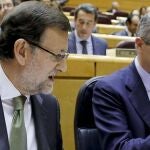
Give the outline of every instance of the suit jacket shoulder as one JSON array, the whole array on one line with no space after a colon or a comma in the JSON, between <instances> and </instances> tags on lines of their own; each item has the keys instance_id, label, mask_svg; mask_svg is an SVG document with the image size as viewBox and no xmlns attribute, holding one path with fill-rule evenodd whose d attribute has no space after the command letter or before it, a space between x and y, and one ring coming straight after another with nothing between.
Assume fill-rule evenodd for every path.
<instances>
[{"instance_id":1,"label":"suit jacket shoulder","mask_svg":"<svg viewBox=\"0 0 150 150\"><path fill-rule=\"evenodd\" d=\"M50 146L50 150L62 150L62 139L60 123L60 112L59 105L57 100L54 96L50 95L42 94L37 95L31 96L32 106L33 114L35 123L35 127L37 132L37 142L40 144L37 146L41 147L42 144L43 145L47 145L47 147L42 146L43 147L39 149L41 150L45 150L45 148L48 150L48 145Z\"/></svg>"},{"instance_id":2,"label":"suit jacket shoulder","mask_svg":"<svg viewBox=\"0 0 150 150\"><path fill-rule=\"evenodd\" d=\"M128 36L128 34L126 30L123 30L113 33L113 35L124 36Z\"/></svg>"},{"instance_id":3,"label":"suit jacket shoulder","mask_svg":"<svg viewBox=\"0 0 150 150\"><path fill-rule=\"evenodd\" d=\"M96 125L100 132L101 145L103 145L103 149L108 150L114 150L121 146L121 150L126 149L131 150L135 149L137 150L150 149L149 138L150 132L149 127L150 129L150 102L145 88L141 78L137 71L134 62L131 65L123 69L101 79L96 84L93 93L93 109Z\"/></svg>"},{"instance_id":4,"label":"suit jacket shoulder","mask_svg":"<svg viewBox=\"0 0 150 150\"><path fill-rule=\"evenodd\" d=\"M71 53L75 53L76 55L77 51L76 44L76 40L74 31L70 33L68 39L68 52Z\"/></svg>"},{"instance_id":5,"label":"suit jacket shoulder","mask_svg":"<svg viewBox=\"0 0 150 150\"><path fill-rule=\"evenodd\" d=\"M106 50L108 46L106 40L102 39L103 38L99 38L97 37L92 35L92 42L94 51L93 54L98 55L106 55Z\"/></svg>"}]
</instances>

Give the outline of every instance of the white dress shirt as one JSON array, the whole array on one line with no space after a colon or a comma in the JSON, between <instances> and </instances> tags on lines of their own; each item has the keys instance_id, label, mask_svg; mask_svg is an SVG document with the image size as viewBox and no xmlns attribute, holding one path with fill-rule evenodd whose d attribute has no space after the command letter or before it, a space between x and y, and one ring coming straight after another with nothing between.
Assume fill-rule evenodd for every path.
<instances>
[{"instance_id":1,"label":"white dress shirt","mask_svg":"<svg viewBox=\"0 0 150 150\"><path fill-rule=\"evenodd\" d=\"M0 64L0 96L2 101L3 111L4 109L4 114L6 125L7 130L8 138L10 137L11 126L13 115L13 105L12 100L13 98L21 95L19 91L15 88L11 82L7 77L4 72ZM27 96L27 99L24 106L24 113L25 125L27 133L27 150L37 150L37 145L35 133L35 129L32 114L31 107L31 103L29 99L29 96Z\"/></svg>"},{"instance_id":2,"label":"white dress shirt","mask_svg":"<svg viewBox=\"0 0 150 150\"><path fill-rule=\"evenodd\" d=\"M77 35L77 31L75 30L76 46L77 50L77 54L82 54L82 46L80 42L80 41L84 40L82 39ZM87 54L91 54L92 56L93 52L93 48L91 36L85 41L87 41L87 45L86 46L87 50Z\"/></svg>"},{"instance_id":3,"label":"white dress shirt","mask_svg":"<svg viewBox=\"0 0 150 150\"><path fill-rule=\"evenodd\" d=\"M136 56L135 61L135 65L140 76L146 89L149 99L150 101L150 73L149 73L143 69L139 62L138 63L138 59Z\"/></svg>"}]
</instances>

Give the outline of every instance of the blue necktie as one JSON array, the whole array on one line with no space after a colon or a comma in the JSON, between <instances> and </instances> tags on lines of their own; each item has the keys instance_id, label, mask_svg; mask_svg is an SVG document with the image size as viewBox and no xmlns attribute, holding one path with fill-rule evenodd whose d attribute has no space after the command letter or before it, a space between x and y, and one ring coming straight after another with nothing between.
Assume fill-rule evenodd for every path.
<instances>
[{"instance_id":1,"label":"blue necktie","mask_svg":"<svg viewBox=\"0 0 150 150\"><path fill-rule=\"evenodd\" d=\"M87 41L85 40L81 41L80 42L82 46L82 54L87 54Z\"/></svg>"}]
</instances>

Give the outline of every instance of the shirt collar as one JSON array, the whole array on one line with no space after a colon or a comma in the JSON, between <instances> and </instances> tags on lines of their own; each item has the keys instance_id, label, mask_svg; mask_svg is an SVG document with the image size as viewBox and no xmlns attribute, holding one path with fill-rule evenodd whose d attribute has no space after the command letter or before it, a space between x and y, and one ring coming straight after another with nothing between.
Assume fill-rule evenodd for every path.
<instances>
[{"instance_id":1,"label":"shirt collar","mask_svg":"<svg viewBox=\"0 0 150 150\"><path fill-rule=\"evenodd\" d=\"M1 65L0 66L0 96L2 100L12 99L13 98L21 95L19 91L16 89L12 83L8 78L4 72Z\"/></svg>"},{"instance_id":2,"label":"shirt collar","mask_svg":"<svg viewBox=\"0 0 150 150\"><path fill-rule=\"evenodd\" d=\"M135 65L140 76L147 91L150 92L150 73L149 73L143 69L138 60L138 58L136 55L135 61Z\"/></svg>"},{"instance_id":3,"label":"shirt collar","mask_svg":"<svg viewBox=\"0 0 150 150\"><path fill-rule=\"evenodd\" d=\"M78 35L76 30L75 29L75 34L76 40L79 44L81 40L82 41L84 40L82 39L78 36ZM86 38L87 43L90 43L91 41L91 35L87 40Z\"/></svg>"},{"instance_id":4,"label":"shirt collar","mask_svg":"<svg viewBox=\"0 0 150 150\"><path fill-rule=\"evenodd\" d=\"M126 25L125 29L129 37L132 37L132 34L128 29ZM137 34L134 34L134 38L136 35Z\"/></svg>"}]
</instances>

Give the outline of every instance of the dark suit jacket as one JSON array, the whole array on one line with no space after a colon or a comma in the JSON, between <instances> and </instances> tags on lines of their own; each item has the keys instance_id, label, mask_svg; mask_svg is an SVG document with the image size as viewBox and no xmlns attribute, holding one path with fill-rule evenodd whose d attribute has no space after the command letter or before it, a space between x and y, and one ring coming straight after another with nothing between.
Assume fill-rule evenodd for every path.
<instances>
[{"instance_id":1,"label":"dark suit jacket","mask_svg":"<svg viewBox=\"0 0 150 150\"><path fill-rule=\"evenodd\" d=\"M31 101L33 113L34 120L35 126L36 136L37 140L38 150L62 150L62 140L60 127L59 120L59 106L55 98L49 95L39 94L41 95L37 95L31 96ZM9 145L6 127L2 105L1 99L0 101L0 150L9 150Z\"/></svg>"},{"instance_id":2,"label":"dark suit jacket","mask_svg":"<svg viewBox=\"0 0 150 150\"><path fill-rule=\"evenodd\" d=\"M95 118L95 122L100 134L100 140L102 150L150 150L150 101L147 94L146 90L140 77L135 67L134 63L128 67L110 76L102 78L96 85L94 89L93 100L93 109Z\"/></svg>"},{"instance_id":3,"label":"dark suit jacket","mask_svg":"<svg viewBox=\"0 0 150 150\"><path fill-rule=\"evenodd\" d=\"M126 30L120 30L122 31L114 32L113 35L124 36L128 36L128 34Z\"/></svg>"},{"instance_id":4,"label":"dark suit jacket","mask_svg":"<svg viewBox=\"0 0 150 150\"><path fill-rule=\"evenodd\" d=\"M92 35L92 39L93 51L94 49L93 54L96 55L106 55L107 44L105 40L98 38ZM75 53L76 55L77 51L76 44L76 40L74 30L71 34L70 32L68 44L68 49L69 53Z\"/></svg>"}]
</instances>

